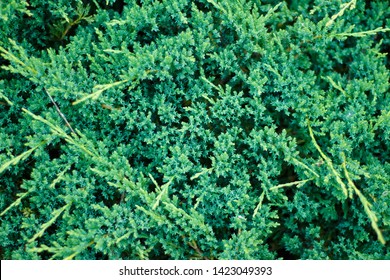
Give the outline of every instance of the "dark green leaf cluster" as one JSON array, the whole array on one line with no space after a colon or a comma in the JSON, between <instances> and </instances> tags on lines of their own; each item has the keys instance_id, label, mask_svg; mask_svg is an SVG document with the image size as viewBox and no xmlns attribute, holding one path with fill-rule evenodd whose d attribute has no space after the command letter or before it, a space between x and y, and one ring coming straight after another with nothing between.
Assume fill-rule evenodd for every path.
<instances>
[{"instance_id":1,"label":"dark green leaf cluster","mask_svg":"<svg viewBox=\"0 0 390 280\"><path fill-rule=\"evenodd\" d=\"M390 6L388 1L333 1L165 0L23 1L7 0L0 3L0 256L5 259L363 259L390 259L390 101L389 88Z\"/></svg>"}]
</instances>

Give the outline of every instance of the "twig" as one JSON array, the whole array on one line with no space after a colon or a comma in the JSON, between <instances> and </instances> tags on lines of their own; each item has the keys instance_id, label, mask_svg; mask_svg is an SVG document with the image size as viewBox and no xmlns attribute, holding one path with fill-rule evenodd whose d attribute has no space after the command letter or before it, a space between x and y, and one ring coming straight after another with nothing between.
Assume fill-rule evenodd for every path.
<instances>
[{"instance_id":1,"label":"twig","mask_svg":"<svg viewBox=\"0 0 390 280\"><path fill-rule=\"evenodd\" d=\"M192 240L191 242L188 242L188 245L196 251L199 255L201 257L205 260L209 260L203 253L198 246L197 247L196 241Z\"/></svg>"},{"instance_id":2,"label":"twig","mask_svg":"<svg viewBox=\"0 0 390 280\"><path fill-rule=\"evenodd\" d=\"M65 122L66 124L74 134L76 134L72 127L69 123L64 115L60 110L58 106L52 97L46 89L45 90L45 91L49 97L51 101L54 105L57 111L60 116Z\"/></svg>"}]
</instances>

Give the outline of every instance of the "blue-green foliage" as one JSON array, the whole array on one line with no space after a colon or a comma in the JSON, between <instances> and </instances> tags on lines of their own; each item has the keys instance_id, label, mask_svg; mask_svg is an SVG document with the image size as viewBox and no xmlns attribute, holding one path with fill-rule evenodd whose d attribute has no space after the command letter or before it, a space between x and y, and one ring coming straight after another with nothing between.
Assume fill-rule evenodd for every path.
<instances>
[{"instance_id":1,"label":"blue-green foliage","mask_svg":"<svg viewBox=\"0 0 390 280\"><path fill-rule=\"evenodd\" d=\"M169 0L25 1L7 0L0 3L0 191L0 256L6 259L223 259L390 259L388 243L390 224L390 158L389 29L390 7L388 1L325 1Z\"/></svg>"}]
</instances>

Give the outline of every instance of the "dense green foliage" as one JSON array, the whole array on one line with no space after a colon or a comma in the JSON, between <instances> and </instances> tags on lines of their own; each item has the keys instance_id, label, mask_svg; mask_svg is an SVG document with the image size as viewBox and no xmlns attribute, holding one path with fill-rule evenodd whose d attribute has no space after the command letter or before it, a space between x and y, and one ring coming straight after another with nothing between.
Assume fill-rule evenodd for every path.
<instances>
[{"instance_id":1,"label":"dense green foliage","mask_svg":"<svg viewBox=\"0 0 390 280\"><path fill-rule=\"evenodd\" d=\"M91 0L2 0L0 4L0 166L0 256L4 259L298 259L390 259L390 219L390 96L389 91L390 1L332 0L281 1L267 0Z\"/></svg>"}]
</instances>

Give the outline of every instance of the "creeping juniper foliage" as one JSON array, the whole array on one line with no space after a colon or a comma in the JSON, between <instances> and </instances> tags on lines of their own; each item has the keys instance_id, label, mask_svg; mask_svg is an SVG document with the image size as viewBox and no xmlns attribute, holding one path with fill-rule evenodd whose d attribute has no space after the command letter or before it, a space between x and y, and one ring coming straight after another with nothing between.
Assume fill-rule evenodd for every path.
<instances>
[{"instance_id":1,"label":"creeping juniper foliage","mask_svg":"<svg viewBox=\"0 0 390 280\"><path fill-rule=\"evenodd\" d=\"M288 0L48 0L1 0L0 7L0 253L1 259L390 259L390 60L390 3L386 0Z\"/></svg>"}]
</instances>

